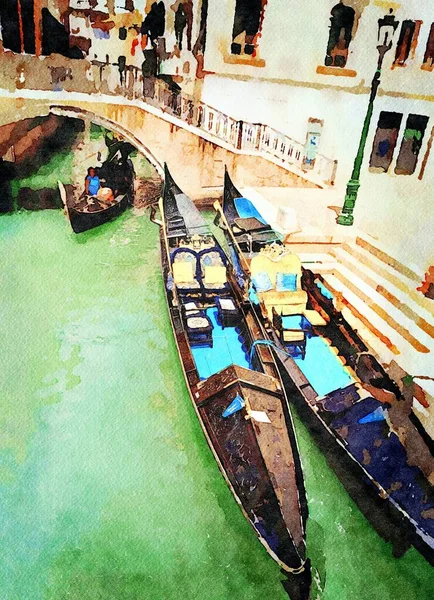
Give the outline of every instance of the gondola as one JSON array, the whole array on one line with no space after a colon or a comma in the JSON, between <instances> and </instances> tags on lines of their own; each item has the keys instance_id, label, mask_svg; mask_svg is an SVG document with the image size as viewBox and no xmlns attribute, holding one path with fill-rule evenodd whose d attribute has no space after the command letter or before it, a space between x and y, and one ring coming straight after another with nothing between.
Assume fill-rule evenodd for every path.
<instances>
[{"instance_id":1,"label":"gondola","mask_svg":"<svg viewBox=\"0 0 434 600\"><path fill-rule=\"evenodd\" d=\"M169 313L177 347L192 402L208 443L227 483L246 517L268 552L287 573L296 576L304 592L300 597L308 598L310 569L306 554L306 536L307 505L302 470L293 426L276 363L268 347L264 344L261 326L250 305L240 302L227 258L194 204L180 189L165 166L164 196L160 201L161 221L156 221L160 226L161 260Z\"/></svg>"},{"instance_id":2,"label":"gondola","mask_svg":"<svg viewBox=\"0 0 434 600\"><path fill-rule=\"evenodd\" d=\"M381 535L393 544L395 554L400 555L413 545L434 565L434 472L429 473L432 449L423 446L413 415L406 416L405 411L411 412L412 395L406 402L404 391L387 374L355 330L351 328L333 302L333 296L322 277L301 266L300 259L282 244L271 244L249 253L245 250L230 225L233 212L227 199L234 195L234 186L227 175L222 207L218 202L214 204L234 262L237 267L239 292L251 301L275 356L288 398L309 427L318 444L359 507ZM404 441L399 439L391 420L394 410L395 418L402 418L415 440L421 443L421 464L416 466L408 454ZM272 288L258 293L258 272L270 274ZM287 291L277 290L278 283L283 284L286 276L288 285ZM405 373L400 375L405 382Z\"/></svg>"},{"instance_id":3,"label":"gondola","mask_svg":"<svg viewBox=\"0 0 434 600\"><path fill-rule=\"evenodd\" d=\"M129 202L128 194L120 194L116 195L113 202L108 206L101 203L98 198L91 198L83 200L76 200L72 191L68 193L66 188L62 182L58 181L59 192L72 228L75 233L81 233L99 226L114 219L124 212L128 206Z\"/></svg>"},{"instance_id":4,"label":"gondola","mask_svg":"<svg viewBox=\"0 0 434 600\"><path fill-rule=\"evenodd\" d=\"M248 198L243 197L233 183L226 168L225 167L223 205L223 209L227 223L241 250L245 252L257 252L263 247L271 243L279 243L282 237L267 223Z\"/></svg>"},{"instance_id":5,"label":"gondola","mask_svg":"<svg viewBox=\"0 0 434 600\"><path fill-rule=\"evenodd\" d=\"M124 154L120 157L121 151L116 154L112 154L103 164L99 170L100 176L105 185L115 191L114 197L110 202L96 196L79 196L72 186L65 187L62 181L58 181L59 192L64 205L66 214L73 230L76 234L92 229L116 218L124 212L129 204L133 204L134 194L134 170L131 160ZM121 148L124 143L117 143Z\"/></svg>"}]
</instances>

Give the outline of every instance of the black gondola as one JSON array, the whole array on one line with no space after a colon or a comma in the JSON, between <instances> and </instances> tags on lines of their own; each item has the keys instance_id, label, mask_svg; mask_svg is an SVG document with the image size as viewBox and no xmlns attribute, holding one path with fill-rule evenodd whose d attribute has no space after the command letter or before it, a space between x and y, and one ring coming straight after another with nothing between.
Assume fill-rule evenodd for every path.
<instances>
[{"instance_id":1,"label":"black gondola","mask_svg":"<svg viewBox=\"0 0 434 600\"><path fill-rule=\"evenodd\" d=\"M63 183L59 181L58 183L60 194L66 210L72 229L76 234L92 229L116 218L125 211L129 203L128 194L123 194L117 195L110 206L106 207L99 204L97 199L93 200L94 204L89 204L87 201L84 209L78 209L72 192L68 194Z\"/></svg>"},{"instance_id":2,"label":"black gondola","mask_svg":"<svg viewBox=\"0 0 434 600\"><path fill-rule=\"evenodd\" d=\"M251 202L240 193L233 183L226 168L225 167L223 206L223 211L225 215L227 223L239 246L243 252L256 252L266 245L272 243L280 243L281 237L262 217L256 210Z\"/></svg>"},{"instance_id":3,"label":"black gondola","mask_svg":"<svg viewBox=\"0 0 434 600\"><path fill-rule=\"evenodd\" d=\"M109 202L99 197L87 196L78 196L72 186L65 187L62 182L58 181L59 192L72 228L75 233L81 233L99 226L116 218L125 211L129 204L133 204L134 196L134 180L135 176L133 164L127 156L133 147L123 142L117 142L116 153L109 153L109 157L97 171L105 186L114 191L114 198Z\"/></svg>"},{"instance_id":4,"label":"black gondola","mask_svg":"<svg viewBox=\"0 0 434 600\"><path fill-rule=\"evenodd\" d=\"M412 544L434 565L434 470L429 471L433 461L428 444L424 447L411 418L412 394L406 396L372 355L356 331L351 328L333 302L333 296L321 276L301 267L301 261L282 244L257 247L255 252L248 251L231 226L234 221L234 205L231 200L237 193L226 172L223 206L214 203L234 261L237 266L240 293L253 302L267 337L273 347L287 395L311 430L318 444L361 510L383 537L392 542L396 553L401 554ZM418 468L415 463L415 452L410 456L396 426L390 425L393 414L407 425L407 435L413 435L425 455ZM268 259L274 280L267 291L258 294L254 276L266 269ZM277 276L281 285L286 277L295 287L286 296L277 290Z\"/></svg>"},{"instance_id":5,"label":"black gondola","mask_svg":"<svg viewBox=\"0 0 434 600\"><path fill-rule=\"evenodd\" d=\"M307 598L309 593L310 569L305 555L306 545L305 541L307 506L301 465L292 421L274 357L268 346L259 345L255 353L254 348L263 342L262 328L251 306L240 301L230 263L194 204L176 184L165 165L165 179L163 197L160 202L161 222L160 235L162 267L171 324L192 402L209 445L233 494L263 545L284 570L297 575L299 598Z\"/></svg>"}]
</instances>

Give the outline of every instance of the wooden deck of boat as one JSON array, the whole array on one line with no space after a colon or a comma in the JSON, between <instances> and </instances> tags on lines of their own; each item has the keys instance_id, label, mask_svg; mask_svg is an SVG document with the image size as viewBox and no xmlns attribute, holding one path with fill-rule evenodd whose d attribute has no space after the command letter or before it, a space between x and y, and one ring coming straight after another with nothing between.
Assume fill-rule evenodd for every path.
<instances>
[{"instance_id":1,"label":"wooden deck of boat","mask_svg":"<svg viewBox=\"0 0 434 600\"><path fill-rule=\"evenodd\" d=\"M303 543L303 531L299 513L300 507L294 460L292 453L285 453L284 449L291 448L287 427L283 411L282 400L259 391L245 388L244 394L252 410L266 413L272 424L253 420L253 426L260 449L270 475L277 498L281 507L282 513L297 547Z\"/></svg>"},{"instance_id":2,"label":"wooden deck of boat","mask_svg":"<svg viewBox=\"0 0 434 600\"><path fill-rule=\"evenodd\" d=\"M193 396L198 408L204 407L211 399L222 394L235 387L239 389L250 410L265 413L270 422L262 422L251 418L252 427L283 516L296 546L300 549L304 540L303 522L300 518L300 505L296 473L295 461L283 407L284 398L282 389L278 380L271 376L235 365L231 366L200 383L193 390Z\"/></svg>"}]
</instances>

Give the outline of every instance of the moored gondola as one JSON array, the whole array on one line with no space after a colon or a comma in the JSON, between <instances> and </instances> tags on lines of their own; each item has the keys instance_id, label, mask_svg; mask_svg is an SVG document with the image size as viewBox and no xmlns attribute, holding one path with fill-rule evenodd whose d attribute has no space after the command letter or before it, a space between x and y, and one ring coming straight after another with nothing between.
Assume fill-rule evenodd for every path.
<instances>
[{"instance_id":1,"label":"moored gondola","mask_svg":"<svg viewBox=\"0 0 434 600\"><path fill-rule=\"evenodd\" d=\"M241 250L245 252L256 252L266 245L272 243L279 243L282 237L268 224L249 199L242 196L233 183L226 168L225 169L223 203L223 210L227 223Z\"/></svg>"},{"instance_id":2,"label":"moored gondola","mask_svg":"<svg viewBox=\"0 0 434 600\"><path fill-rule=\"evenodd\" d=\"M161 222L160 234L162 266L169 312L175 339L193 405L209 445L232 492L263 545L284 570L297 575L302 598L308 598L310 570L306 555L306 530L307 508L303 477L294 429L275 360L268 347L260 344L263 339L261 326L251 306L240 301L227 258L194 204L175 183L166 166L163 197L160 202Z\"/></svg>"},{"instance_id":3,"label":"moored gondola","mask_svg":"<svg viewBox=\"0 0 434 600\"><path fill-rule=\"evenodd\" d=\"M283 244L269 244L252 252L243 247L231 225L231 210L227 200L230 190L230 185L225 190L223 205L215 204L233 259L237 263L239 291L252 302L276 357L287 394L313 433L320 447L362 511L383 537L393 543L396 553L400 554L412 544L434 565L434 459L431 448L418 430L411 408L416 391L415 382L395 365L396 382L389 376L355 330L351 328L335 305L333 295L320 275L302 267L300 259Z\"/></svg>"}]
</instances>

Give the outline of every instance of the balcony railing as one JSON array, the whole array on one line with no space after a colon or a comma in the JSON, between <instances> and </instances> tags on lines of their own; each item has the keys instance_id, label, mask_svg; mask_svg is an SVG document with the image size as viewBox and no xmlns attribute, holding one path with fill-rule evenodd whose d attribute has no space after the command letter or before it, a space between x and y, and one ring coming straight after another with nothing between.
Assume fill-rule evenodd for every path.
<instances>
[{"instance_id":1,"label":"balcony railing","mask_svg":"<svg viewBox=\"0 0 434 600\"><path fill-rule=\"evenodd\" d=\"M318 153L312 158L307 158L305 145L297 141L267 125L237 120L183 92L178 86L170 85L160 78L144 79L139 68L129 66L123 75L123 82L121 86L118 66L102 62L72 61L59 56L58 66L51 56L40 60L31 56L14 55L8 52L0 56L0 69L10 81L16 79L17 87L27 87L40 90L60 90L90 93L102 93L117 96L121 95L133 101L141 101L178 119L189 126L196 128L232 147L236 151L259 155L290 171L294 172L319 185L330 186L334 184L337 165L337 161ZM16 61L11 61L12 55Z\"/></svg>"}]
</instances>

